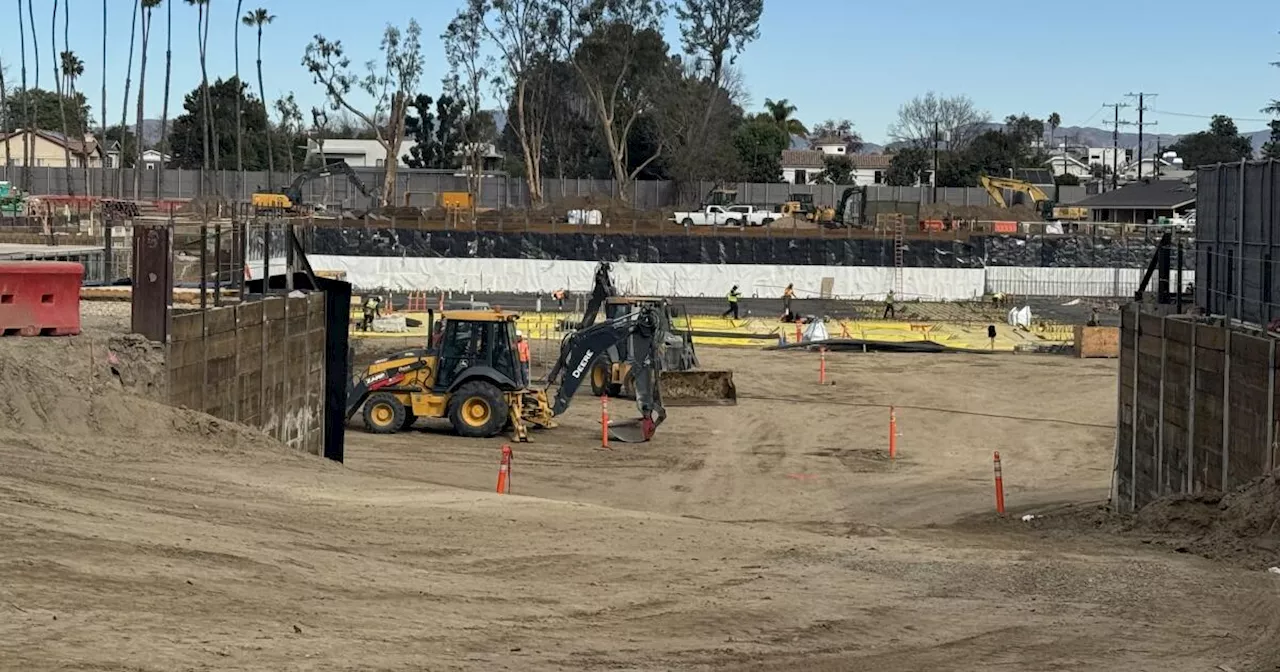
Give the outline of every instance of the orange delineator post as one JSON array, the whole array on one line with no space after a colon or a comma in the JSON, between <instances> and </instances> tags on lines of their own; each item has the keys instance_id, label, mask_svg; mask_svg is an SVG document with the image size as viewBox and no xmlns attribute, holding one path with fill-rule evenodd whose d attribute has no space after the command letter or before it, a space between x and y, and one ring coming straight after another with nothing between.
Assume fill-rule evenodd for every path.
<instances>
[{"instance_id":1,"label":"orange delineator post","mask_svg":"<svg viewBox=\"0 0 1280 672\"><path fill-rule=\"evenodd\" d=\"M800 343L802 340L802 332L800 323L796 321L795 330L795 343Z\"/></svg>"},{"instance_id":2,"label":"orange delineator post","mask_svg":"<svg viewBox=\"0 0 1280 672\"><path fill-rule=\"evenodd\" d=\"M825 385L826 381L825 348L820 348L819 385Z\"/></svg>"},{"instance_id":3,"label":"orange delineator post","mask_svg":"<svg viewBox=\"0 0 1280 672\"><path fill-rule=\"evenodd\" d=\"M497 494L509 494L511 485L511 467L513 455L512 449L509 445L503 444L497 484Z\"/></svg>"},{"instance_id":4,"label":"orange delineator post","mask_svg":"<svg viewBox=\"0 0 1280 672\"><path fill-rule=\"evenodd\" d=\"M890 405L889 414L889 426L888 449L889 460L896 459L896 452L897 429L895 408Z\"/></svg>"},{"instance_id":5,"label":"orange delineator post","mask_svg":"<svg viewBox=\"0 0 1280 672\"><path fill-rule=\"evenodd\" d=\"M1003 516L1005 513L1005 507L1001 460L999 452L997 450L994 454L995 497L997 514Z\"/></svg>"},{"instance_id":6,"label":"orange delineator post","mask_svg":"<svg viewBox=\"0 0 1280 672\"><path fill-rule=\"evenodd\" d=\"M608 397L606 393L601 396L601 413L602 435L602 448L609 448L608 439L608 427L609 423L608 408Z\"/></svg>"},{"instance_id":7,"label":"orange delineator post","mask_svg":"<svg viewBox=\"0 0 1280 672\"><path fill-rule=\"evenodd\" d=\"M438 310L443 313L445 306L445 292L440 292L439 297Z\"/></svg>"}]
</instances>

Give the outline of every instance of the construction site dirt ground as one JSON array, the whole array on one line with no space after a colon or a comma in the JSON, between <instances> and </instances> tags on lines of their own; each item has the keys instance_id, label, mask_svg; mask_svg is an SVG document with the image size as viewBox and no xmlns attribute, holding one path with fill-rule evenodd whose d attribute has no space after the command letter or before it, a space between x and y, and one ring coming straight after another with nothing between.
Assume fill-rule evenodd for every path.
<instances>
[{"instance_id":1,"label":"construction site dirt ground","mask_svg":"<svg viewBox=\"0 0 1280 672\"><path fill-rule=\"evenodd\" d=\"M349 430L345 466L294 453L250 430L138 397L156 355L102 321L88 335L66 339L4 339L0 351L0 670L890 670L1270 670L1280 663L1278 577L1257 568L1209 560L1082 525L1049 531L1019 521L1020 514L1102 502L1110 488L1116 364L1045 356L831 355L828 387L817 386L817 354L705 350L706 367L734 369L740 398L736 407L674 408L652 443L599 450L599 404L583 393L560 427L515 447L512 496L493 495L501 440L463 440L431 427L385 437ZM1001 450L1011 517L999 522L993 514L991 454ZM892 464L886 459L887 403L898 406L901 456ZM630 405L618 399L614 417L631 414Z\"/></svg>"}]
</instances>

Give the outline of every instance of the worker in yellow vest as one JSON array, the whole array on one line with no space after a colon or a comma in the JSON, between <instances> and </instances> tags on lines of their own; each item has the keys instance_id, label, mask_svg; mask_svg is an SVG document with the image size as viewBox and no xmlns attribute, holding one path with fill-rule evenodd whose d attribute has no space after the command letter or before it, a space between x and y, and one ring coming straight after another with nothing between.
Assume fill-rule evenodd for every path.
<instances>
[{"instance_id":1,"label":"worker in yellow vest","mask_svg":"<svg viewBox=\"0 0 1280 672\"><path fill-rule=\"evenodd\" d=\"M739 312L738 303L740 295L738 291L738 285L733 285L727 296L728 307L722 316L727 317L732 317L732 319L739 319Z\"/></svg>"}]
</instances>

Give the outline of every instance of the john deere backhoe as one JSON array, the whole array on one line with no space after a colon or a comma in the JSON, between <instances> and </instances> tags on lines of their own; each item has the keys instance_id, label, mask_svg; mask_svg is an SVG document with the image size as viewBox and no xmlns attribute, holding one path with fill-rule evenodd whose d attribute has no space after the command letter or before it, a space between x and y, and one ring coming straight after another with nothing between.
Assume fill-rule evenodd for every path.
<instances>
[{"instance_id":1,"label":"john deere backhoe","mask_svg":"<svg viewBox=\"0 0 1280 672\"><path fill-rule=\"evenodd\" d=\"M528 441L527 427L554 428L595 361L618 342L629 341L635 354L634 387L641 418L627 422L610 422L609 435L619 442L647 442L666 416L657 379L661 364L655 341L659 320L655 310L643 308L575 332L565 340L553 371L564 372L553 398L546 389L532 389L517 364L515 325L520 316L510 311L444 311L439 331L435 329L434 314L428 314L428 348L405 351L373 362L353 383L348 395L348 420L362 407L366 429L375 433L391 433L409 429L418 418L447 419L456 433L469 437L492 437L509 428L517 441Z\"/></svg>"},{"instance_id":2,"label":"john deere backhoe","mask_svg":"<svg viewBox=\"0 0 1280 672\"><path fill-rule=\"evenodd\" d=\"M698 370L699 362L690 329L679 330L675 327L676 310L669 300L659 297L621 296L612 281L610 264L602 261L596 268L593 291L580 322L561 325L568 329L589 329L602 309L606 320L616 319L632 312L643 310L652 311L657 322L657 330L653 340L661 363L660 384L668 403L676 405L736 404L736 391L731 370ZM602 353L590 369L590 388L594 396L634 398L634 344L624 339ZM552 378L557 373L553 367Z\"/></svg>"}]
</instances>

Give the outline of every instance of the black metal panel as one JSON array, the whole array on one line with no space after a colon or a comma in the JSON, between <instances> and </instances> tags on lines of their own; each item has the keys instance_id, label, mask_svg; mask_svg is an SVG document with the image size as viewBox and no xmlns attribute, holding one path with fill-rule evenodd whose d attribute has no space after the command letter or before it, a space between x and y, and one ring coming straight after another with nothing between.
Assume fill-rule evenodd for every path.
<instances>
[{"instance_id":1,"label":"black metal panel","mask_svg":"<svg viewBox=\"0 0 1280 672\"><path fill-rule=\"evenodd\" d=\"M169 310L172 303L173 273L172 228L169 223L134 223L133 230L132 310L131 330L153 341L166 342L169 331Z\"/></svg>"},{"instance_id":2,"label":"black metal panel","mask_svg":"<svg viewBox=\"0 0 1280 672\"><path fill-rule=\"evenodd\" d=\"M1275 160L1205 166L1198 172L1196 223L1196 301L1199 308L1210 314L1226 316L1255 324L1266 324L1280 315L1275 305L1280 293L1280 273L1275 273L1275 263L1280 260L1280 183Z\"/></svg>"}]
</instances>

